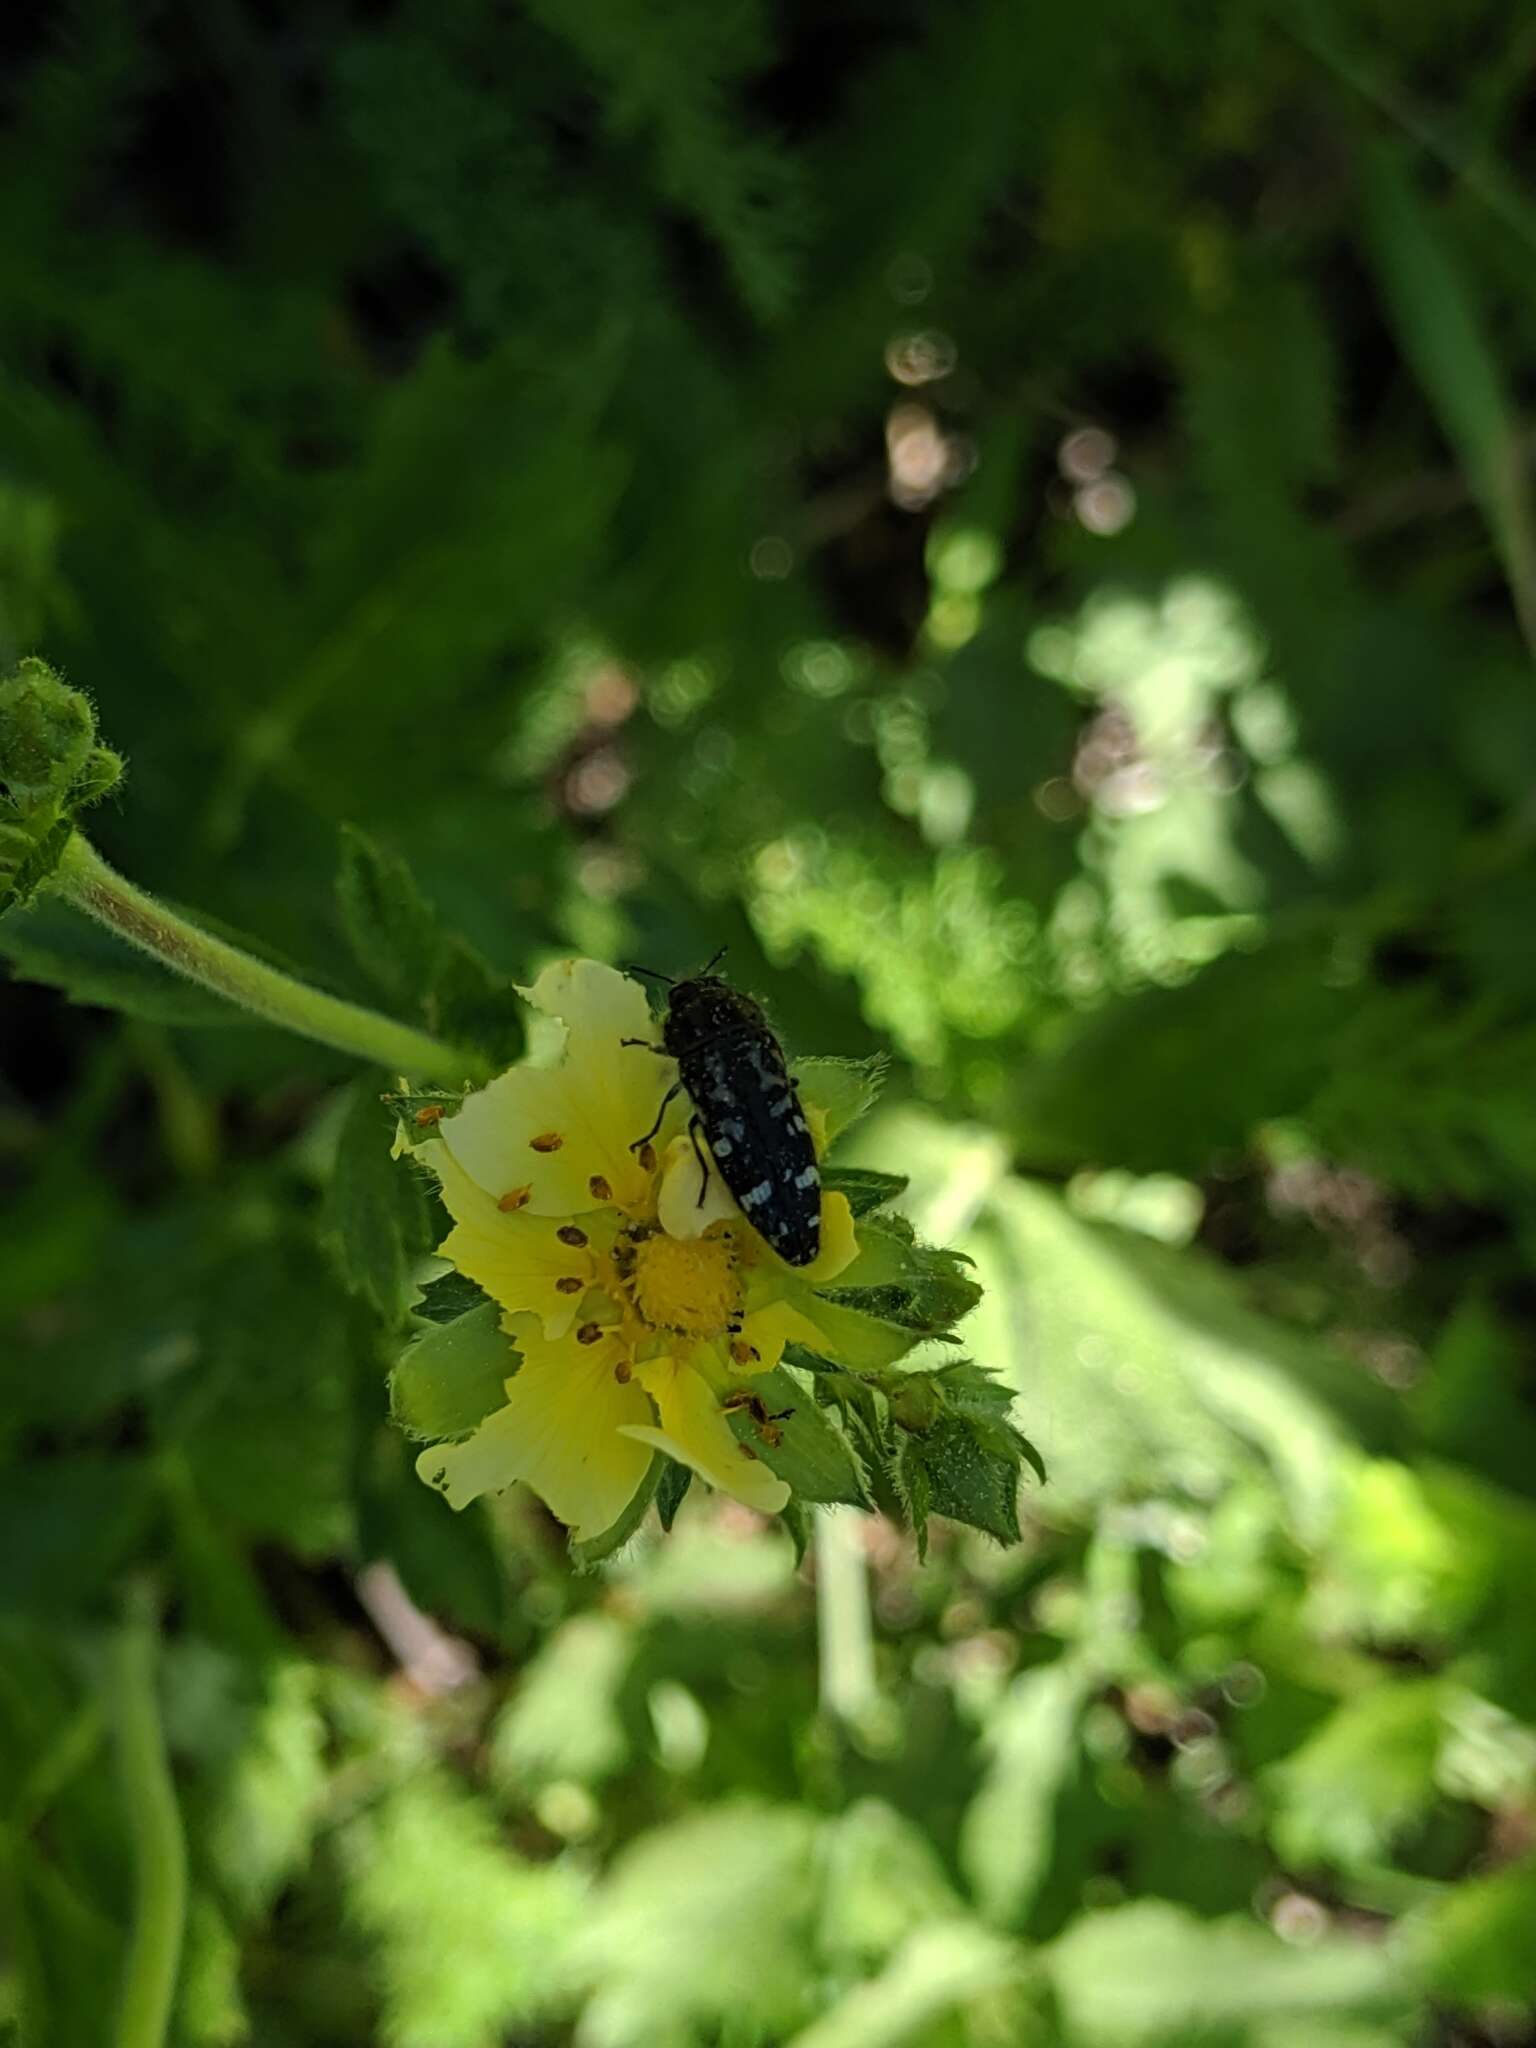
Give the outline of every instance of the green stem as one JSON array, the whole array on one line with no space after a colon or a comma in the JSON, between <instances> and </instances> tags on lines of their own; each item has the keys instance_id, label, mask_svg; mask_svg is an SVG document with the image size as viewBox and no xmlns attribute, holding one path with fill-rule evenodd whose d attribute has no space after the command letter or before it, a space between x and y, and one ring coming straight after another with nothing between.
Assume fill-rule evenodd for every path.
<instances>
[{"instance_id":1,"label":"green stem","mask_svg":"<svg viewBox=\"0 0 1536 2048\"><path fill-rule=\"evenodd\" d=\"M185 1927L187 1888L186 1853L182 1824L163 1739L156 1686L157 1621L154 1598L147 1586L132 1587L111 1655L108 1704L115 1731L120 1784L133 1848L135 1904L115 2036L116 2048L162 2048L168 2035Z\"/></svg>"},{"instance_id":2,"label":"green stem","mask_svg":"<svg viewBox=\"0 0 1536 2048\"><path fill-rule=\"evenodd\" d=\"M391 1071L452 1086L488 1078L484 1063L476 1054L457 1048L370 1010L317 991L192 924L114 871L78 831L70 841L50 885L67 900L167 967L274 1023Z\"/></svg>"},{"instance_id":3,"label":"green stem","mask_svg":"<svg viewBox=\"0 0 1536 2048\"><path fill-rule=\"evenodd\" d=\"M858 1723L866 1717L877 1701L867 1564L861 1539L862 1517L854 1510L821 1507L815 1510L815 1552L821 1708L828 1716L845 1723Z\"/></svg>"}]
</instances>

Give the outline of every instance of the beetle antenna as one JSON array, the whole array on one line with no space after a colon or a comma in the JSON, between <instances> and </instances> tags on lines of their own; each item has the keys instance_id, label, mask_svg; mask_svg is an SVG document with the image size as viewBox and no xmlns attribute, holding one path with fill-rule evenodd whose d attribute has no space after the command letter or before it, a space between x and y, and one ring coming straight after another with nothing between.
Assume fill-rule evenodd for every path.
<instances>
[{"instance_id":1,"label":"beetle antenna","mask_svg":"<svg viewBox=\"0 0 1536 2048\"><path fill-rule=\"evenodd\" d=\"M701 976L708 975L728 951L728 946L721 946L699 972Z\"/></svg>"},{"instance_id":2,"label":"beetle antenna","mask_svg":"<svg viewBox=\"0 0 1536 2048\"><path fill-rule=\"evenodd\" d=\"M675 985L675 978L666 974L635 963L621 963L621 971L630 974L658 980L670 986Z\"/></svg>"}]
</instances>

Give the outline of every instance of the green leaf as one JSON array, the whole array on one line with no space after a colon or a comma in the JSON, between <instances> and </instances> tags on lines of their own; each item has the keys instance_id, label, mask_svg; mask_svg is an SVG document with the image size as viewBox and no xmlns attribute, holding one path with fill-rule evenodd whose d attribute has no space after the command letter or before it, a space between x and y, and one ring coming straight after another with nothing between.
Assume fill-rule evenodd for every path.
<instances>
[{"instance_id":1,"label":"green leaf","mask_svg":"<svg viewBox=\"0 0 1536 2048\"><path fill-rule=\"evenodd\" d=\"M212 1281L203 1346L196 1373L183 1374L167 1388L161 1425L165 1438L182 1449L209 1510L249 1536L276 1539L301 1556L327 1556L348 1546L354 1534L351 1479L357 1417L353 1394L355 1311L336 1283L333 1268L311 1244L298 1238L245 1247Z\"/></svg>"},{"instance_id":2,"label":"green leaf","mask_svg":"<svg viewBox=\"0 0 1536 2048\"><path fill-rule=\"evenodd\" d=\"M1464 470L1492 531L1527 639L1536 645L1536 532L1529 492L1527 451L1494 352L1466 278L1414 189L1398 148L1383 143L1370 154L1365 217L1367 237L1398 343L1418 378Z\"/></svg>"},{"instance_id":3,"label":"green leaf","mask_svg":"<svg viewBox=\"0 0 1536 2048\"><path fill-rule=\"evenodd\" d=\"M1528 1858L1489 1875L1464 1876L1421 1916L1411 1930L1411 1952L1419 1972L1435 1996L1463 2007L1530 2008L1536 2001L1536 1950L1530 1935L1536 1920L1536 1859Z\"/></svg>"},{"instance_id":4,"label":"green leaf","mask_svg":"<svg viewBox=\"0 0 1536 2048\"><path fill-rule=\"evenodd\" d=\"M434 981L442 940L436 916L422 895L406 863L354 826L342 826L340 860L336 886L344 931L355 959L374 984L394 1002L416 1010Z\"/></svg>"},{"instance_id":5,"label":"green leaf","mask_svg":"<svg viewBox=\"0 0 1536 2048\"><path fill-rule=\"evenodd\" d=\"M415 1758L404 1780L361 1804L339 1836L348 1922L368 1947L380 2006L378 2039L425 2048L473 2048L521 2034L554 2003L562 1985L568 1944L582 1922L584 1881L564 1862L529 1863L515 1853L488 1805L467 1795L446 1771ZM411 1742L404 1728L392 1731L394 1742Z\"/></svg>"},{"instance_id":6,"label":"green leaf","mask_svg":"<svg viewBox=\"0 0 1536 2048\"><path fill-rule=\"evenodd\" d=\"M958 1916L963 1906L932 1841L913 1820L878 1798L863 1797L827 1823L820 1846L824 1876L818 1944L840 1967L862 1970L892 1954L902 1942L925 1925Z\"/></svg>"},{"instance_id":7,"label":"green leaf","mask_svg":"<svg viewBox=\"0 0 1536 2048\"><path fill-rule=\"evenodd\" d=\"M497 1059L510 1060L522 1046L524 1011L511 978L497 974L462 936L447 929L421 893L407 864L356 828L344 827L337 890L344 930L358 965L395 1008L419 1016L429 1029L452 1040L476 1045Z\"/></svg>"},{"instance_id":8,"label":"green leaf","mask_svg":"<svg viewBox=\"0 0 1536 2048\"><path fill-rule=\"evenodd\" d=\"M1273 1838L1280 1856L1292 1867L1330 1866L1348 1871L1372 1868L1383 1858L1399 1835L1419 1820L1436 1796L1436 1765L1445 1737L1446 1686L1439 1678L1380 1684L1344 1702L1300 1747L1266 1774L1266 1788L1273 1803Z\"/></svg>"},{"instance_id":9,"label":"green leaf","mask_svg":"<svg viewBox=\"0 0 1536 2048\"><path fill-rule=\"evenodd\" d=\"M1079 1724L1091 1685L1086 1668L1068 1657L1016 1676L988 1719L984 1739L985 1775L965 1814L960 1843L961 1864L980 1909L989 1922L1011 1928L1022 1928L1050 1869L1056 1846L1057 1806L1076 1773L1080 1755Z\"/></svg>"},{"instance_id":10,"label":"green leaf","mask_svg":"<svg viewBox=\"0 0 1536 2048\"><path fill-rule=\"evenodd\" d=\"M152 1476L147 1459L139 1457L84 1454L26 1462L8 1470L0 1496L0 1613L22 1610L54 1616L105 1597L112 1577L138 1539L150 1508Z\"/></svg>"},{"instance_id":11,"label":"green leaf","mask_svg":"<svg viewBox=\"0 0 1536 2048\"><path fill-rule=\"evenodd\" d=\"M787 2048L913 2048L914 2043L979 2038L968 2032L937 2031L947 2019L962 2022L967 2007L977 2004L986 2039L998 2017L998 1994L1023 1983L1027 1969L1024 1955L1015 1945L956 1915L915 1929L878 1974L845 1994L826 2014L793 2037ZM995 2038L1024 2039L1021 2033ZM1022 2012L1015 2016L1021 2026L1026 2022Z\"/></svg>"},{"instance_id":12,"label":"green leaf","mask_svg":"<svg viewBox=\"0 0 1536 2048\"><path fill-rule=\"evenodd\" d=\"M571 1958L576 1977L613 2021L603 2036L609 2048L649 2048L656 2043L720 2039L725 2030L746 2041L782 2039L809 2014L811 1968L807 1923L815 1889L816 1819L803 1809L730 1799L648 1831L621 1851L589 1909Z\"/></svg>"},{"instance_id":13,"label":"green leaf","mask_svg":"<svg viewBox=\"0 0 1536 2048\"><path fill-rule=\"evenodd\" d=\"M204 1824L203 1843L223 1887L245 1914L267 1910L285 1883L305 1866L316 1829L322 1820L326 1783L325 1747L328 1733L320 1710L321 1674L317 1667L293 1661L270 1668L265 1695L251 1713L247 1736L225 1771L213 1808Z\"/></svg>"},{"instance_id":14,"label":"green leaf","mask_svg":"<svg viewBox=\"0 0 1536 2048\"><path fill-rule=\"evenodd\" d=\"M846 1438L817 1402L811 1389L782 1366L769 1373L753 1376L742 1389L754 1405L730 1409L727 1417L738 1441L747 1444L770 1470L789 1485L795 1497L811 1503L841 1503L868 1508L870 1503L858 1462Z\"/></svg>"},{"instance_id":15,"label":"green leaf","mask_svg":"<svg viewBox=\"0 0 1536 2048\"><path fill-rule=\"evenodd\" d=\"M339 1136L327 1204L327 1230L339 1254L343 1274L351 1290L370 1302L392 1326L403 1317L411 1290L411 1275L432 1241L427 1197L410 1160L391 1157L392 1121L371 1082L355 1084Z\"/></svg>"},{"instance_id":16,"label":"green leaf","mask_svg":"<svg viewBox=\"0 0 1536 2048\"><path fill-rule=\"evenodd\" d=\"M844 1195L856 1220L881 1208L904 1192L909 1183L908 1176L855 1167L829 1166L822 1169L823 1190Z\"/></svg>"},{"instance_id":17,"label":"green leaf","mask_svg":"<svg viewBox=\"0 0 1536 2048\"><path fill-rule=\"evenodd\" d=\"M488 1300L453 1321L433 1326L409 1342L390 1377L391 1411L396 1424L412 1438L429 1442L466 1436L505 1402L505 1382L517 1365L516 1353L500 1326L500 1309Z\"/></svg>"},{"instance_id":18,"label":"green leaf","mask_svg":"<svg viewBox=\"0 0 1536 2048\"><path fill-rule=\"evenodd\" d=\"M552 1782L598 1783L618 1772L631 1758L632 1740L621 1711L621 1696L640 1644L634 1629L613 1616L593 1612L570 1618L549 1638L521 1676L517 1689L496 1722L491 1738L491 1767L495 1782L507 1797L525 1801Z\"/></svg>"},{"instance_id":19,"label":"green leaf","mask_svg":"<svg viewBox=\"0 0 1536 2048\"><path fill-rule=\"evenodd\" d=\"M1353 1469L1356 1419L1385 1433L1396 1422L1391 1400L1319 1338L1284 1326L1247 1305L1240 1280L1204 1254L1077 1218L1050 1189L1011 1179L993 1191L986 1228L973 1240L988 1293L970 1329L977 1348L1012 1356L1011 1379L1025 1394L1030 1419L1050 1422L1043 1446L1054 1496L1067 1509L1130 1493L1184 1490L1192 1473L1208 1488L1262 1473L1276 1490L1292 1523L1309 1540L1319 1540L1332 1525Z\"/></svg>"},{"instance_id":20,"label":"green leaf","mask_svg":"<svg viewBox=\"0 0 1536 2048\"><path fill-rule=\"evenodd\" d=\"M1066 2036L1076 2048L1186 2048L1191 2042L1242 2041L1245 2027L1265 2017L1288 2020L1290 2041L1306 2040L1311 2022L1395 2014L1407 2004L1397 1965L1386 1945L1344 1938L1325 1939L1303 1947L1285 1942L1246 1916L1207 1921L1162 1900L1143 1900L1110 1910L1084 1913L1040 1957L1055 1991Z\"/></svg>"}]
</instances>

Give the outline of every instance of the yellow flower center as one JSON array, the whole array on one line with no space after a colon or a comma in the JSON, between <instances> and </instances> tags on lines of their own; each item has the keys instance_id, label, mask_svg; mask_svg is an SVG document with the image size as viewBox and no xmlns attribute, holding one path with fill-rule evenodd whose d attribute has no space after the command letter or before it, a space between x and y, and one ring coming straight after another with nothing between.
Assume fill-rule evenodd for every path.
<instances>
[{"instance_id":1,"label":"yellow flower center","mask_svg":"<svg viewBox=\"0 0 1536 2048\"><path fill-rule=\"evenodd\" d=\"M734 1243L730 1232L695 1240L676 1239L661 1230L644 1227L621 1235L613 1250L615 1271L637 1315L648 1327L702 1340L720 1335L739 1312L741 1298Z\"/></svg>"}]
</instances>

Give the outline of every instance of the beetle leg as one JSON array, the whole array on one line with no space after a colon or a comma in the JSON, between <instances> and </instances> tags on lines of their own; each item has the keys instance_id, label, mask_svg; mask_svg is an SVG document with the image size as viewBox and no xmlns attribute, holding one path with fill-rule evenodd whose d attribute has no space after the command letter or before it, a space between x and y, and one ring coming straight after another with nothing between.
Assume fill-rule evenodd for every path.
<instances>
[{"instance_id":1,"label":"beetle leg","mask_svg":"<svg viewBox=\"0 0 1536 2048\"><path fill-rule=\"evenodd\" d=\"M630 1144L629 1149L633 1152L637 1152L653 1138L659 1130L667 1108L675 1096L681 1091L682 1083L677 1080L668 1090L663 1098L655 1120L649 1131L640 1138Z\"/></svg>"},{"instance_id":2,"label":"beetle leg","mask_svg":"<svg viewBox=\"0 0 1536 2048\"><path fill-rule=\"evenodd\" d=\"M659 1046L649 1041L639 1038L622 1038L620 1042L621 1047L641 1047L663 1057L669 1057L664 1046Z\"/></svg>"},{"instance_id":3,"label":"beetle leg","mask_svg":"<svg viewBox=\"0 0 1536 2048\"><path fill-rule=\"evenodd\" d=\"M689 1119L688 1132L693 1148L695 1157L701 1168L701 1184L696 1206L702 1208L707 1192L710 1164L702 1152L699 1143L699 1133L702 1126L700 1117L696 1114Z\"/></svg>"}]
</instances>

